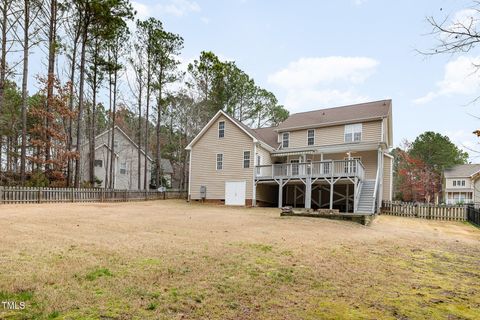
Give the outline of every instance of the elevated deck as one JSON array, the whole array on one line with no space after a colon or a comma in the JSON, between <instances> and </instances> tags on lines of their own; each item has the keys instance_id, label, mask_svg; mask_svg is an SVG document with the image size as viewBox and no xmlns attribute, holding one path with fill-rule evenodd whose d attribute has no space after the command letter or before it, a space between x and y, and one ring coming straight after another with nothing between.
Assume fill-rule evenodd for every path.
<instances>
[{"instance_id":1,"label":"elevated deck","mask_svg":"<svg viewBox=\"0 0 480 320\"><path fill-rule=\"evenodd\" d=\"M298 163L289 163L266 165L260 165L255 167L255 177L256 181L272 181L282 179L302 179L311 178L316 179L320 178L339 179L344 178L364 180L365 174L365 168L361 161L357 159L350 160L333 160Z\"/></svg>"}]
</instances>

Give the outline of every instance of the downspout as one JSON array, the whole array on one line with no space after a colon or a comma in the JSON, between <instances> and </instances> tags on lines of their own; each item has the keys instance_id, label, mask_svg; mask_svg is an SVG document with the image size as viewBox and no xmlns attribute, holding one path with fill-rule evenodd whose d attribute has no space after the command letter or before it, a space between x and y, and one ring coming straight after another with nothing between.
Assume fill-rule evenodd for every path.
<instances>
[{"instance_id":1,"label":"downspout","mask_svg":"<svg viewBox=\"0 0 480 320\"><path fill-rule=\"evenodd\" d=\"M254 164L252 172L252 207L256 207L256 188L255 179L257 162L257 144L254 139L253 147L254 145L253 153L253 157L254 161L253 162Z\"/></svg>"},{"instance_id":2,"label":"downspout","mask_svg":"<svg viewBox=\"0 0 480 320\"><path fill-rule=\"evenodd\" d=\"M189 168L188 185L188 194L187 201L190 201L191 199L191 181L192 169L191 171L192 163L192 155L193 149L190 148L189 151Z\"/></svg>"}]
</instances>

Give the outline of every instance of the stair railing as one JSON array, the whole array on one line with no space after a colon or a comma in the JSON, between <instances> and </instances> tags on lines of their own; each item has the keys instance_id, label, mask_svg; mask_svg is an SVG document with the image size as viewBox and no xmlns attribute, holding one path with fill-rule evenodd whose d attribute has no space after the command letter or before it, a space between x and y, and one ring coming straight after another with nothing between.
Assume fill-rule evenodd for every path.
<instances>
[{"instance_id":1,"label":"stair railing","mask_svg":"<svg viewBox=\"0 0 480 320\"><path fill-rule=\"evenodd\" d=\"M361 190L363 186L363 180L360 180L359 185L358 183L358 188L356 190L354 205L354 213L356 213L358 209L358 205L360 198Z\"/></svg>"}]
</instances>

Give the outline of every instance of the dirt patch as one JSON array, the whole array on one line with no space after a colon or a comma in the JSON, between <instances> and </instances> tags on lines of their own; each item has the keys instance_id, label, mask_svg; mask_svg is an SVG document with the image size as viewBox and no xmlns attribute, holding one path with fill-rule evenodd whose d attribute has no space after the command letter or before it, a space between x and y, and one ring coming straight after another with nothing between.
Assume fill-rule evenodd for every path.
<instances>
[{"instance_id":1,"label":"dirt patch","mask_svg":"<svg viewBox=\"0 0 480 320\"><path fill-rule=\"evenodd\" d=\"M168 200L135 203L11 205L0 206L0 231L2 236L0 246L0 301L26 301L25 310L4 310L0 304L0 318L25 319L49 318L172 319L208 318L217 319L286 319L390 318L394 319L435 318L451 318L470 319L480 318L480 271L477 264L480 259L480 230L467 224L381 216L369 227L350 222L294 217L279 217L279 209L259 208L233 208Z\"/></svg>"}]
</instances>

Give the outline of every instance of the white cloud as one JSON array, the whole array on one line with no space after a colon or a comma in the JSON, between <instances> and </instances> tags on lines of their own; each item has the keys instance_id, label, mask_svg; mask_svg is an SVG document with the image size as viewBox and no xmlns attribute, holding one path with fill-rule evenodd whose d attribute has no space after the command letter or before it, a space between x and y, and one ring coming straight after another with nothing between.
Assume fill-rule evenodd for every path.
<instances>
[{"instance_id":1,"label":"white cloud","mask_svg":"<svg viewBox=\"0 0 480 320\"><path fill-rule=\"evenodd\" d=\"M200 12L201 8L197 2L189 0L169 0L162 3L158 3L154 5L147 5L143 3L137 1L133 1L132 5L137 12L139 19L143 19L147 18L151 16L158 16L162 14L167 14L179 17L185 16L192 12Z\"/></svg>"},{"instance_id":2,"label":"white cloud","mask_svg":"<svg viewBox=\"0 0 480 320\"><path fill-rule=\"evenodd\" d=\"M469 153L471 161L478 162L478 153L480 150L479 142L478 138L470 131L466 131L463 129L453 131L445 131L445 135L447 135L453 143L454 143L460 148Z\"/></svg>"},{"instance_id":3,"label":"white cloud","mask_svg":"<svg viewBox=\"0 0 480 320\"><path fill-rule=\"evenodd\" d=\"M209 24L210 20L209 18L205 17L201 17L201 21L205 24Z\"/></svg>"},{"instance_id":4,"label":"white cloud","mask_svg":"<svg viewBox=\"0 0 480 320\"><path fill-rule=\"evenodd\" d=\"M355 0L353 1L356 6L360 6L367 2L367 0Z\"/></svg>"},{"instance_id":5,"label":"white cloud","mask_svg":"<svg viewBox=\"0 0 480 320\"><path fill-rule=\"evenodd\" d=\"M268 81L286 91L285 105L289 108L300 110L315 107L319 107L319 105L336 105L360 102L368 100L368 96L357 93L354 87L365 82L375 71L379 63L377 60L366 57L353 57L331 56L329 57L324 57L302 58L289 64L286 68L272 74L268 77Z\"/></svg>"},{"instance_id":6,"label":"white cloud","mask_svg":"<svg viewBox=\"0 0 480 320\"><path fill-rule=\"evenodd\" d=\"M419 104L425 104L440 96L463 95L471 95L479 93L480 78L476 67L480 65L480 57L475 57L459 56L458 58L452 61L448 62L445 66L444 76L442 80L436 83L437 90L431 91L419 98L413 100L414 103Z\"/></svg>"}]
</instances>

